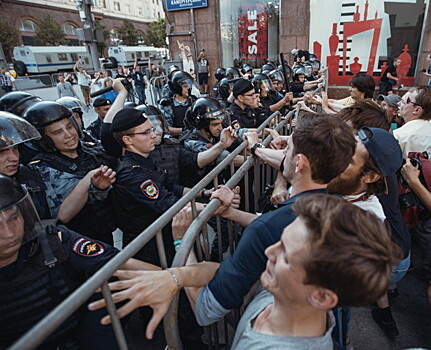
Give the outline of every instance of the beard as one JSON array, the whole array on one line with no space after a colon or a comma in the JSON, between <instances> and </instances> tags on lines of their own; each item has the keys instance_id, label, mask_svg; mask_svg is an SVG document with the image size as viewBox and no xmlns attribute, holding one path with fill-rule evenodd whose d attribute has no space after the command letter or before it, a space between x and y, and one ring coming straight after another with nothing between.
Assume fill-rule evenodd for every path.
<instances>
[{"instance_id":1,"label":"beard","mask_svg":"<svg viewBox=\"0 0 431 350\"><path fill-rule=\"evenodd\" d=\"M362 182L362 174L358 173L356 176L348 178L344 178L342 174L330 181L328 185L328 192L332 194L346 195L350 195L354 194L358 192L361 186Z\"/></svg>"}]
</instances>

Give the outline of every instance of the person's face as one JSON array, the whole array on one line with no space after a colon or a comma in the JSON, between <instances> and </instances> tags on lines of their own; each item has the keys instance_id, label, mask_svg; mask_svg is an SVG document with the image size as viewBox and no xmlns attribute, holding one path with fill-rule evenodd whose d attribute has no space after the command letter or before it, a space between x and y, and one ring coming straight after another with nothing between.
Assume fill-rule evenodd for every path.
<instances>
[{"instance_id":1,"label":"person's face","mask_svg":"<svg viewBox=\"0 0 431 350\"><path fill-rule=\"evenodd\" d=\"M84 72L84 68L83 67L79 67L78 70L79 72L83 73Z\"/></svg>"},{"instance_id":2,"label":"person's face","mask_svg":"<svg viewBox=\"0 0 431 350\"><path fill-rule=\"evenodd\" d=\"M403 95L402 99L399 103L399 108L398 115L403 118L406 122L408 122L415 119L420 115L419 111L420 112L419 108L421 108L414 103L416 103L417 91L413 91L415 92L408 92L404 95Z\"/></svg>"},{"instance_id":3,"label":"person's face","mask_svg":"<svg viewBox=\"0 0 431 350\"><path fill-rule=\"evenodd\" d=\"M17 146L1 150L0 151L0 173L8 176L12 176L17 172L19 164L19 151Z\"/></svg>"},{"instance_id":4,"label":"person's face","mask_svg":"<svg viewBox=\"0 0 431 350\"><path fill-rule=\"evenodd\" d=\"M155 71L157 67L155 67L157 66L153 64L151 67L153 71Z\"/></svg>"},{"instance_id":5,"label":"person's face","mask_svg":"<svg viewBox=\"0 0 431 350\"><path fill-rule=\"evenodd\" d=\"M308 235L308 231L302 219L297 217L290 225L285 228L281 237L280 241L269 247L264 251L268 259L265 271L262 274L260 279L263 287L269 291L274 297L274 299L285 305L307 305L309 297L316 287L312 285L305 285L306 273L304 266L305 260L310 253L309 248Z\"/></svg>"},{"instance_id":6,"label":"person's face","mask_svg":"<svg viewBox=\"0 0 431 350\"><path fill-rule=\"evenodd\" d=\"M125 142L130 150L141 155L147 156L150 152L154 150L156 143L157 136L154 128L151 122L148 119L146 122L136 127L135 131L131 135L123 136L123 141L125 137L126 138Z\"/></svg>"},{"instance_id":7,"label":"person's face","mask_svg":"<svg viewBox=\"0 0 431 350\"><path fill-rule=\"evenodd\" d=\"M106 86L109 87L113 85L113 80L109 79L107 79L106 82Z\"/></svg>"},{"instance_id":8,"label":"person's face","mask_svg":"<svg viewBox=\"0 0 431 350\"><path fill-rule=\"evenodd\" d=\"M24 219L18 208L16 206L0 211L0 268L16 261L18 254L24 235Z\"/></svg>"},{"instance_id":9,"label":"person's face","mask_svg":"<svg viewBox=\"0 0 431 350\"><path fill-rule=\"evenodd\" d=\"M79 141L78 133L70 119L65 118L53 123L52 123L45 127L44 134L50 137L54 143L56 149L61 152L67 152L74 151L78 147Z\"/></svg>"},{"instance_id":10,"label":"person's face","mask_svg":"<svg viewBox=\"0 0 431 350\"><path fill-rule=\"evenodd\" d=\"M384 101L382 101L381 104L382 108L384 108L386 117L389 122L392 122L394 119L398 114L398 108L389 105Z\"/></svg>"},{"instance_id":11,"label":"person's face","mask_svg":"<svg viewBox=\"0 0 431 350\"><path fill-rule=\"evenodd\" d=\"M248 106L252 108L256 108L258 103L257 100L259 94L255 93L254 89L249 91L244 94L239 96L240 98L241 96L240 101L246 106Z\"/></svg>"},{"instance_id":12,"label":"person's face","mask_svg":"<svg viewBox=\"0 0 431 350\"><path fill-rule=\"evenodd\" d=\"M284 163L283 176L290 184L293 179L295 175L296 163L297 157L294 153L294 150L293 139L291 135L290 137L288 137L287 145L283 152L284 152Z\"/></svg>"},{"instance_id":13,"label":"person's face","mask_svg":"<svg viewBox=\"0 0 431 350\"><path fill-rule=\"evenodd\" d=\"M96 79L100 77L100 73L98 72L96 72L95 71L94 76Z\"/></svg>"},{"instance_id":14,"label":"person's face","mask_svg":"<svg viewBox=\"0 0 431 350\"><path fill-rule=\"evenodd\" d=\"M218 120L214 120L210 121L209 126L210 134L214 137L219 137L223 129L223 125L222 124L223 120L219 119Z\"/></svg>"},{"instance_id":15,"label":"person's face","mask_svg":"<svg viewBox=\"0 0 431 350\"><path fill-rule=\"evenodd\" d=\"M351 86L350 87L350 96L354 99L359 99L363 98L364 94L359 91L357 87Z\"/></svg>"},{"instance_id":16,"label":"person's face","mask_svg":"<svg viewBox=\"0 0 431 350\"><path fill-rule=\"evenodd\" d=\"M304 83L305 79L305 75L301 74L298 76L298 80L300 83Z\"/></svg>"},{"instance_id":17,"label":"person's face","mask_svg":"<svg viewBox=\"0 0 431 350\"><path fill-rule=\"evenodd\" d=\"M367 152L365 147L362 142L358 141L356 145L355 153L349 165L345 170L345 171L329 182L328 189L329 193L333 193L341 195L351 195L358 194L366 189L366 185L363 181L363 176L361 172L365 162L365 156Z\"/></svg>"},{"instance_id":18,"label":"person's face","mask_svg":"<svg viewBox=\"0 0 431 350\"><path fill-rule=\"evenodd\" d=\"M394 62L394 66L397 67L401 64L401 60L399 59L395 61Z\"/></svg>"},{"instance_id":19,"label":"person's face","mask_svg":"<svg viewBox=\"0 0 431 350\"><path fill-rule=\"evenodd\" d=\"M264 84L261 84L260 91L260 97L264 98L268 96L268 91L269 91L268 87Z\"/></svg>"},{"instance_id":20,"label":"person's face","mask_svg":"<svg viewBox=\"0 0 431 350\"><path fill-rule=\"evenodd\" d=\"M183 85L182 83L182 91L181 95L184 97L188 97L189 95L189 88L191 88L188 84L184 83Z\"/></svg>"},{"instance_id":21,"label":"person's face","mask_svg":"<svg viewBox=\"0 0 431 350\"><path fill-rule=\"evenodd\" d=\"M277 92L278 90L278 92L282 91L284 84L282 82L278 81L273 81L273 85Z\"/></svg>"},{"instance_id":22,"label":"person's face","mask_svg":"<svg viewBox=\"0 0 431 350\"><path fill-rule=\"evenodd\" d=\"M64 83L65 79L65 76L64 75L60 75L59 74L58 79L60 83Z\"/></svg>"},{"instance_id":23,"label":"person's face","mask_svg":"<svg viewBox=\"0 0 431 350\"><path fill-rule=\"evenodd\" d=\"M155 132L156 136L155 141L155 145L159 145L161 143L163 136L163 131L162 122L159 120L154 120L152 123L155 128Z\"/></svg>"},{"instance_id":24,"label":"person's face","mask_svg":"<svg viewBox=\"0 0 431 350\"><path fill-rule=\"evenodd\" d=\"M111 107L111 105L105 105L107 106L94 107L95 112L96 112L101 120L103 120L105 117L107 113Z\"/></svg>"}]
</instances>

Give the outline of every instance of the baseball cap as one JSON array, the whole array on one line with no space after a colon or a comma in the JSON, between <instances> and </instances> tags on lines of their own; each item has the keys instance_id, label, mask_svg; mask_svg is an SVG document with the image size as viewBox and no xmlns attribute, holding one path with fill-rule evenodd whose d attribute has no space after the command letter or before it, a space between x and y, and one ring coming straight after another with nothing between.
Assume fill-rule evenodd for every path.
<instances>
[{"instance_id":1,"label":"baseball cap","mask_svg":"<svg viewBox=\"0 0 431 350\"><path fill-rule=\"evenodd\" d=\"M292 56L293 55L299 51L299 49L292 49L291 52Z\"/></svg>"},{"instance_id":2,"label":"baseball cap","mask_svg":"<svg viewBox=\"0 0 431 350\"><path fill-rule=\"evenodd\" d=\"M383 129L377 128L363 127L356 132L358 136L366 148L370 155L374 160L380 171L382 176L386 177L396 172L402 165L403 158L401 149L398 142L391 133Z\"/></svg>"},{"instance_id":3,"label":"baseball cap","mask_svg":"<svg viewBox=\"0 0 431 350\"><path fill-rule=\"evenodd\" d=\"M128 130L144 123L148 120L147 115L143 111L132 108L126 108L119 111L115 116L111 125L110 131L113 133Z\"/></svg>"},{"instance_id":4,"label":"baseball cap","mask_svg":"<svg viewBox=\"0 0 431 350\"><path fill-rule=\"evenodd\" d=\"M378 96L378 100L383 101L384 101L390 106L398 108L398 104L401 100L401 98L399 95L395 94L391 94L386 96L381 94Z\"/></svg>"}]
</instances>

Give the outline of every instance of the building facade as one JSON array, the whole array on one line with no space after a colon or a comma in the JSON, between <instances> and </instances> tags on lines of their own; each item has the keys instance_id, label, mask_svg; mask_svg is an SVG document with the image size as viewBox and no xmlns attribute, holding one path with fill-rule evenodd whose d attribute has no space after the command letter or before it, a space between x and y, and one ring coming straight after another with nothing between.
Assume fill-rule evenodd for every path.
<instances>
[{"instance_id":1,"label":"building facade","mask_svg":"<svg viewBox=\"0 0 431 350\"><path fill-rule=\"evenodd\" d=\"M0 2L0 9L3 21L9 21L20 33L21 44L26 45L33 45L37 27L39 20L48 14L52 15L61 25L65 34L65 38L69 41L69 45L80 45L75 29L82 27L75 0L4 0ZM102 25L110 32L111 40L110 45L114 45L118 43L118 37L117 32L123 23L123 19L127 18L132 21L139 34L142 38L146 31L148 24L161 18L164 18L164 14L162 0L93 0L94 5L92 11L95 19L99 20Z\"/></svg>"},{"instance_id":2,"label":"building facade","mask_svg":"<svg viewBox=\"0 0 431 350\"><path fill-rule=\"evenodd\" d=\"M248 63L257 68L267 61L279 61L279 53L283 52L286 60L292 62L291 49L306 49L317 55L323 66L330 68L330 85L347 85L352 76L360 72L369 73L378 82L385 69L395 57L400 57L402 61L399 73L403 85L407 87L427 83L427 77L421 71L428 67L426 57L431 51L430 25L431 21L429 2L422 0L281 0L265 1L261 0L208 0L208 7L189 10L166 12L166 17L172 57L179 57L183 47L190 47L191 54L196 55L201 49L205 49L212 71L220 67L228 67Z\"/></svg>"}]
</instances>

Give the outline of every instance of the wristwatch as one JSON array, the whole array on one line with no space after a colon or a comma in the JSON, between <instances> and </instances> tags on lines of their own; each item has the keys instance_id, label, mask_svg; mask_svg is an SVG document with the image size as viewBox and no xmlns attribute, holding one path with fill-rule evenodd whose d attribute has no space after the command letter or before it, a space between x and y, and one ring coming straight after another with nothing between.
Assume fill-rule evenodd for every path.
<instances>
[{"instance_id":1,"label":"wristwatch","mask_svg":"<svg viewBox=\"0 0 431 350\"><path fill-rule=\"evenodd\" d=\"M257 143L253 146L252 146L251 150L251 154L254 156L256 156L255 152L257 147L258 148L264 147L265 146L261 143Z\"/></svg>"}]
</instances>

